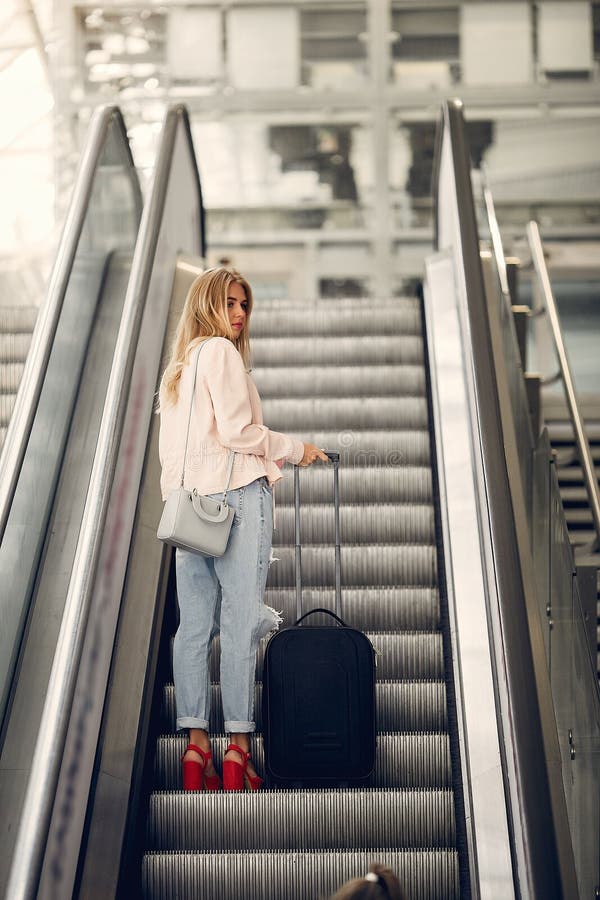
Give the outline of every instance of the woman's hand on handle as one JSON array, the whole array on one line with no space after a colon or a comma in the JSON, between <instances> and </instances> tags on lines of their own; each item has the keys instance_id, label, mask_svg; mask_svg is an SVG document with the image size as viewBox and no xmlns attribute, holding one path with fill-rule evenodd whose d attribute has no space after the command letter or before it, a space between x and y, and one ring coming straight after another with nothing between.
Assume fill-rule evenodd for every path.
<instances>
[{"instance_id":1,"label":"woman's hand on handle","mask_svg":"<svg viewBox=\"0 0 600 900\"><path fill-rule=\"evenodd\" d=\"M315 462L318 458L329 463L329 458L324 451L313 444L304 442L304 454L298 465L303 467L308 466Z\"/></svg>"}]
</instances>

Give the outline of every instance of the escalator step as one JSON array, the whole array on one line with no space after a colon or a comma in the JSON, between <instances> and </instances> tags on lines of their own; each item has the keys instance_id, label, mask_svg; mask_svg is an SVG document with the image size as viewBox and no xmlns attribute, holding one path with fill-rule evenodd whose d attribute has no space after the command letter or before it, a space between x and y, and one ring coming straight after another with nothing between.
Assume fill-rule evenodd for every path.
<instances>
[{"instance_id":1,"label":"escalator step","mask_svg":"<svg viewBox=\"0 0 600 900\"><path fill-rule=\"evenodd\" d=\"M419 306L408 304L376 310L360 307L345 307L336 303L335 308L317 308L308 315L305 308L277 306L277 316L273 316L272 309L267 309L260 303L255 305L251 315L250 328L253 343L259 337L271 336L276 337L282 334L299 335L329 335L336 339L341 336L358 336L384 334L401 334L420 335L422 326Z\"/></svg>"},{"instance_id":2,"label":"escalator step","mask_svg":"<svg viewBox=\"0 0 600 900\"><path fill-rule=\"evenodd\" d=\"M439 598L437 588L408 588L392 586L381 587L345 588L342 597L342 617L348 625L369 631L384 630L415 631L436 630L439 626ZM281 612L284 622L293 623L296 619L296 588L272 588L267 584L265 603ZM302 590L302 608L304 612L320 607L333 610L335 606L335 590L329 587L313 587ZM324 616L320 624L326 620Z\"/></svg>"},{"instance_id":3,"label":"escalator step","mask_svg":"<svg viewBox=\"0 0 600 900\"><path fill-rule=\"evenodd\" d=\"M15 362L9 363L0 361L0 390L4 393L16 393L18 389L24 370L24 362Z\"/></svg>"},{"instance_id":4,"label":"escalator step","mask_svg":"<svg viewBox=\"0 0 600 900\"><path fill-rule=\"evenodd\" d=\"M252 337L252 347L254 364L258 367L305 365L329 366L379 364L423 364L423 342L420 335L375 335L366 340L359 336L333 338L314 334L308 341L305 336L292 337L282 334L272 337Z\"/></svg>"},{"instance_id":5,"label":"escalator step","mask_svg":"<svg viewBox=\"0 0 600 900\"><path fill-rule=\"evenodd\" d=\"M312 430L322 428L345 428L350 421L355 429L427 429L427 406L425 397L362 397L356 398L319 396L315 398L265 399L262 405L264 419L272 429L286 433L305 429L308 422Z\"/></svg>"},{"instance_id":6,"label":"escalator step","mask_svg":"<svg viewBox=\"0 0 600 900\"><path fill-rule=\"evenodd\" d=\"M402 544L433 544L435 540L435 527L433 506L429 504L373 503L360 504L343 503L340 508L340 533L344 544L380 544L392 541ZM332 503L308 503L303 500L300 512L300 529L303 544L333 544L335 535ZM276 532L274 536L275 556L277 546L294 544L295 534L295 511L292 505L282 506L276 502Z\"/></svg>"},{"instance_id":7,"label":"escalator step","mask_svg":"<svg viewBox=\"0 0 600 900\"><path fill-rule=\"evenodd\" d=\"M405 588L393 587L368 587L344 589L342 597L342 617L347 625L367 631L436 631L439 626L439 599L437 588ZM296 619L296 590L291 587L272 588L267 586L264 602L280 613L285 624L293 624ZM304 588L302 594L302 612L321 608L335 610L335 590L331 587ZM331 624L331 618L317 614L309 620L318 625Z\"/></svg>"},{"instance_id":8,"label":"escalator step","mask_svg":"<svg viewBox=\"0 0 600 900\"><path fill-rule=\"evenodd\" d=\"M21 332L13 333L4 333L0 332L0 359L5 363L24 363L27 357L32 337L31 333L25 333Z\"/></svg>"},{"instance_id":9,"label":"escalator step","mask_svg":"<svg viewBox=\"0 0 600 900\"><path fill-rule=\"evenodd\" d=\"M434 545L400 544L354 545L345 544L341 548L342 586L395 585L433 587L437 584L436 561L436 549ZM302 544L302 576L303 584L310 587L331 583L333 578L333 548ZM287 587L295 584L294 547L286 546L277 549L278 562L269 568L268 583L270 587Z\"/></svg>"},{"instance_id":10,"label":"escalator step","mask_svg":"<svg viewBox=\"0 0 600 900\"><path fill-rule=\"evenodd\" d=\"M377 731L382 732L441 732L447 728L445 683L441 681L390 681L380 681L376 685L377 719ZM174 688L171 683L163 686L161 717L159 728L162 733L175 733L175 705ZM220 685L212 684L211 692L210 733L224 733L224 726L221 703ZM262 725L262 685L257 682L255 690L255 711L257 728L260 732Z\"/></svg>"},{"instance_id":11,"label":"escalator step","mask_svg":"<svg viewBox=\"0 0 600 900\"><path fill-rule=\"evenodd\" d=\"M263 402L273 398L340 397L390 396L399 397L424 397L426 384L424 366L411 364L399 365L382 365L326 367L321 366L271 367L262 366L251 373Z\"/></svg>"},{"instance_id":12,"label":"escalator step","mask_svg":"<svg viewBox=\"0 0 600 900\"><path fill-rule=\"evenodd\" d=\"M342 429L311 429L311 439L313 443L328 450L340 452L340 467L379 467L394 471L400 467L425 466L430 464L430 444L428 431L422 430L407 429L383 430L363 430L350 427ZM301 439L306 437L306 427L300 432L288 431L291 435Z\"/></svg>"},{"instance_id":13,"label":"escalator step","mask_svg":"<svg viewBox=\"0 0 600 900\"><path fill-rule=\"evenodd\" d=\"M408 503L423 504L432 502L432 480L430 467L416 465L410 466L399 463L386 468L380 465L380 460L373 458L373 464L365 457L362 465L357 464L350 467L340 466L339 474L340 496L342 505L352 503ZM318 465L310 468L306 475L301 473L302 506L309 503L322 503L332 496L333 475L329 467ZM285 505L294 506L293 481L290 470L284 468L282 479L276 483L274 490L278 509Z\"/></svg>"},{"instance_id":14,"label":"escalator step","mask_svg":"<svg viewBox=\"0 0 600 900\"><path fill-rule=\"evenodd\" d=\"M147 829L147 840L149 849L207 851L300 850L318 847L322 850L345 849L362 849L401 845L407 848L448 848L454 846L455 838L453 795L450 790L343 789L263 790L256 792L157 792L150 795Z\"/></svg>"},{"instance_id":15,"label":"escalator step","mask_svg":"<svg viewBox=\"0 0 600 900\"><path fill-rule=\"evenodd\" d=\"M375 788L447 788L451 786L451 770L448 735L439 733L417 734L378 734L375 769L365 786ZM187 744L187 738L182 734L177 736L167 735L159 738L155 760L154 786L156 790L167 791L181 790L181 758ZM258 772L265 772L262 736L256 735L252 738L251 753ZM227 736L212 736L212 752L216 764L219 769L228 741Z\"/></svg>"},{"instance_id":16,"label":"escalator step","mask_svg":"<svg viewBox=\"0 0 600 900\"><path fill-rule=\"evenodd\" d=\"M459 900L459 877L457 853L452 850L393 850L376 848L368 851L319 851L228 854L224 853L149 853L144 858L142 867L143 895L146 900L198 900L202 898L218 898L222 900L313 900L329 896L349 879L364 876L372 862L376 861L391 868L397 874L409 900Z\"/></svg>"},{"instance_id":17,"label":"escalator step","mask_svg":"<svg viewBox=\"0 0 600 900\"><path fill-rule=\"evenodd\" d=\"M373 632L367 634L377 654L377 680L395 679L402 680L438 679L443 677L443 653L441 632L397 633ZM210 665L211 680L216 683L219 679L220 661L219 637L215 637ZM258 681L261 680L266 640L258 647L256 672ZM331 618L328 624L334 624Z\"/></svg>"}]
</instances>

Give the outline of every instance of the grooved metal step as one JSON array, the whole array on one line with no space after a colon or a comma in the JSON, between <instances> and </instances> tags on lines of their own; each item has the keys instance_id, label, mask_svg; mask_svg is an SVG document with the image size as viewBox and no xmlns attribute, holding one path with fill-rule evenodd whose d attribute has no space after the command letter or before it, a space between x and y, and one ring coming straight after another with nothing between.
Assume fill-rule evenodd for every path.
<instances>
[{"instance_id":1,"label":"grooved metal step","mask_svg":"<svg viewBox=\"0 0 600 900\"><path fill-rule=\"evenodd\" d=\"M376 788L449 788L451 784L451 769L448 734L433 733L417 734L413 733L393 734L378 734L375 771L365 786ZM155 760L154 786L159 791L181 791L181 759L187 744L187 739L183 734L178 736L168 735L159 738ZM262 735L254 735L251 748L252 756L258 771L265 772ZM213 759L219 771L229 738L221 735L212 738Z\"/></svg>"},{"instance_id":2,"label":"grooved metal step","mask_svg":"<svg viewBox=\"0 0 600 900\"><path fill-rule=\"evenodd\" d=\"M0 359L7 363L16 363L25 362L31 341L31 333L0 333Z\"/></svg>"},{"instance_id":3,"label":"grooved metal step","mask_svg":"<svg viewBox=\"0 0 600 900\"><path fill-rule=\"evenodd\" d=\"M356 429L427 429L427 405L424 397L402 397L386 398L374 397L346 398L320 396L308 399L266 399L262 404L264 419L272 429L286 433L305 429L308 422L311 430L327 427L334 428L344 428L351 419Z\"/></svg>"},{"instance_id":4,"label":"grooved metal step","mask_svg":"<svg viewBox=\"0 0 600 900\"><path fill-rule=\"evenodd\" d=\"M437 679L443 677L443 650L441 633L434 631L412 632L393 632L387 633L379 631L366 633L376 652L377 677L380 682L387 679L404 680L419 680L427 678ZM209 668L211 681L218 682L220 663L220 637L216 636L213 642ZM260 642L257 656L256 673L257 681L261 680L265 648L268 642L268 636ZM310 620L305 626L320 625L334 625L334 619L324 614Z\"/></svg>"},{"instance_id":5,"label":"grooved metal step","mask_svg":"<svg viewBox=\"0 0 600 900\"><path fill-rule=\"evenodd\" d=\"M364 876L373 860L389 867L397 874L407 896L412 900L459 900L458 858L455 851L446 849L400 850L374 848L367 851L316 851L220 853L147 853L142 864L142 886L144 896L156 900L198 900L202 898L218 898L222 900L302 900L314 900L332 895L348 879Z\"/></svg>"},{"instance_id":6,"label":"grooved metal step","mask_svg":"<svg viewBox=\"0 0 600 900\"><path fill-rule=\"evenodd\" d=\"M447 728L446 700L445 683L441 681L390 681L379 681L376 686L377 720L377 732L441 732ZM175 733L175 701L173 684L168 684L163 686L163 699L160 724L160 732L165 733ZM211 693L210 732L215 734L224 733L224 726L221 702L220 684L211 684ZM255 689L255 709L257 731L262 731L262 684L257 683Z\"/></svg>"},{"instance_id":7,"label":"grooved metal step","mask_svg":"<svg viewBox=\"0 0 600 900\"><path fill-rule=\"evenodd\" d=\"M340 493L342 508L347 504L356 503L402 503L423 504L432 503L432 481L430 468L425 466L398 464L389 468L383 468L380 464L364 464L339 468ZM314 465L308 472L300 474L301 481L302 505L309 503L322 503L324 499L332 494L333 475L328 465ZM290 469L284 466L282 479L274 485L277 509L287 504L293 505L293 477Z\"/></svg>"},{"instance_id":8,"label":"grooved metal step","mask_svg":"<svg viewBox=\"0 0 600 900\"><path fill-rule=\"evenodd\" d=\"M434 510L431 504L408 504L374 503L355 504L345 503L340 506L340 528L345 544L368 544L387 543L392 539L403 544L435 544ZM335 538L334 515L331 506L307 502L303 500L300 513L301 542L309 544L332 544ZM274 547L294 543L295 514L293 505L276 503L276 518L277 528L274 537Z\"/></svg>"},{"instance_id":9,"label":"grooved metal step","mask_svg":"<svg viewBox=\"0 0 600 900\"><path fill-rule=\"evenodd\" d=\"M252 337L253 358L257 366L287 366L299 363L303 365L336 366L343 365L364 365L375 361L379 364L423 364L423 345L422 338L416 335L370 336L368 340L363 340L359 337L337 337L333 340L329 337L314 334L308 341L305 336L292 337L280 334L274 337Z\"/></svg>"},{"instance_id":10,"label":"grooved metal step","mask_svg":"<svg viewBox=\"0 0 600 900\"><path fill-rule=\"evenodd\" d=\"M0 332L13 334L20 333L32 334L39 312L39 307L35 306L5 306L0 304Z\"/></svg>"},{"instance_id":11,"label":"grooved metal step","mask_svg":"<svg viewBox=\"0 0 600 900\"><path fill-rule=\"evenodd\" d=\"M341 467L365 466L386 468L394 470L399 467L430 465L430 444L428 431L422 430L381 430L359 429L349 425L345 428L334 430L328 429L320 430L311 428L310 435L312 442L318 446L339 452ZM304 427L301 432L288 431L292 436L307 439L306 431Z\"/></svg>"},{"instance_id":12,"label":"grooved metal step","mask_svg":"<svg viewBox=\"0 0 600 900\"><path fill-rule=\"evenodd\" d=\"M395 585L433 587L437 584L437 563L435 546L412 544L376 544L370 545L345 545L341 548L342 586L379 585ZM303 583L309 587L324 584L332 580L333 560L333 548L302 544L302 569ZM279 560L269 568L269 583L270 587L289 586L295 583L294 566L294 549L288 546L277 546L274 554Z\"/></svg>"},{"instance_id":13,"label":"grooved metal step","mask_svg":"<svg viewBox=\"0 0 600 900\"><path fill-rule=\"evenodd\" d=\"M380 631L396 629L402 631L436 630L439 626L439 601L437 588L372 586L357 588L345 588L343 595L342 616L346 624L369 631ZM296 588L272 588L268 586L265 595L265 603L281 612L285 622L291 623L296 620ZM303 590L302 607L304 611L322 607L328 609L335 609L335 592L333 588L321 586ZM324 625L325 617L318 623Z\"/></svg>"},{"instance_id":14,"label":"grooved metal step","mask_svg":"<svg viewBox=\"0 0 600 900\"><path fill-rule=\"evenodd\" d=\"M452 791L443 789L423 790L343 789L263 790L256 792L154 792L150 797L147 832L148 848L159 850L223 851L300 850L312 847L322 850L345 849L364 849L395 845L400 840L403 846L412 848L451 847L456 839ZM367 802L370 816L364 815Z\"/></svg>"},{"instance_id":15,"label":"grooved metal step","mask_svg":"<svg viewBox=\"0 0 600 900\"><path fill-rule=\"evenodd\" d=\"M21 380L24 369L24 362L4 362L0 361L0 385L2 392L11 393L16 394Z\"/></svg>"},{"instance_id":16,"label":"grooved metal step","mask_svg":"<svg viewBox=\"0 0 600 900\"><path fill-rule=\"evenodd\" d=\"M392 396L421 397L425 395L425 374L422 365L399 365L340 366L335 368L319 366L260 367L251 373L263 402L276 397L345 397Z\"/></svg>"},{"instance_id":17,"label":"grooved metal step","mask_svg":"<svg viewBox=\"0 0 600 900\"><path fill-rule=\"evenodd\" d=\"M335 308L317 307L307 316L307 310L278 303L276 307L277 316L273 316L271 308L266 311L262 301L255 305L251 315L250 328L253 343L257 336L270 336L277 337L282 334L320 336L332 335L336 339L341 336L356 336L390 334L388 333L421 335L421 315L418 306L403 305L379 310L351 307L335 304Z\"/></svg>"},{"instance_id":18,"label":"grooved metal step","mask_svg":"<svg viewBox=\"0 0 600 900\"><path fill-rule=\"evenodd\" d=\"M367 634L377 654L377 676L379 680L391 679L404 680L418 680L426 678L443 678L443 654L441 634L436 632L408 633L387 633L377 632ZM217 682L219 677L220 655L219 637L216 637L213 644L210 666L211 680ZM263 640L258 648L256 673L257 679L261 680L264 655L267 641ZM335 624L330 617L328 625ZM328 617L323 616L321 622L326 621Z\"/></svg>"},{"instance_id":19,"label":"grooved metal step","mask_svg":"<svg viewBox=\"0 0 600 900\"><path fill-rule=\"evenodd\" d=\"M1 392L0 395L0 425L5 428L7 428L13 411L16 399L16 393Z\"/></svg>"}]
</instances>

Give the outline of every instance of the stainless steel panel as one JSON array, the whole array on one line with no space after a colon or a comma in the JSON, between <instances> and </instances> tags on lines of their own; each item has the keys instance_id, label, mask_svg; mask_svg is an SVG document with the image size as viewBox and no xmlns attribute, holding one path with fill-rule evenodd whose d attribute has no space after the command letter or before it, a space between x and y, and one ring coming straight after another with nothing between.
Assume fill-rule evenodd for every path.
<instances>
[{"instance_id":1,"label":"stainless steel panel","mask_svg":"<svg viewBox=\"0 0 600 900\"><path fill-rule=\"evenodd\" d=\"M466 289L460 269L462 252L456 247L458 223L457 198L452 192L451 154L449 145L442 150L444 188L439 212L440 246L455 250L428 258L425 306L437 455L454 677L457 693L459 735L471 883L475 896L496 900L514 897L511 850L497 721L495 691L486 602L488 589L489 523L480 514L478 473L481 468L480 450L472 390L472 359L465 361L464 352L469 345L468 326L465 320Z\"/></svg>"},{"instance_id":2,"label":"stainless steel panel","mask_svg":"<svg viewBox=\"0 0 600 900\"><path fill-rule=\"evenodd\" d=\"M534 560L538 605L543 634L546 657L549 666L552 610L552 600L550 590L550 521L549 508L550 486L550 469L552 465L551 449L545 429L533 454L532 475L533 479L532 490L532 549Z\"/></svg>"},{"instance_id":3,"label":"stainless steel panel","mask_svg":"<svg viewBox=\"0 0 600 900\"><path fill-rule=\"evenodd\" d=\"M22 562L2 572L3 582L9 586L11 599L23 602L31 591L34 605L30 615L26 642L21 651L21 666L7 723L0 768L4 773L19 773L23 791L33 766L36 739L41 727L44 699L52 664L74 556L110 370L110 361L117 333L128 273L127 261L114 260L104 291L99 298L92 335L82 349L83 368L81 376L64 365L65 347L86 334L78 334L73 320L65 320L66 335L60 325L56 345L64 351L53 363L67 381L60 392L61 381L41 397L49 402L44 415L60 429L68 424L68 440L64 451L58 439L53 454L53 429L44 429L43 442L36 440L36 423L32 435L40 455L37 468L28 474L24 466L12 511L30 517L21 524L26 537L18 548L12 540L19 540L12 527L12 513L0 556L5 565L9 565L8 552L11 546ZM0 788L0 803L3 809L0 863L0 884L6 884L9 863L24 798L22 793L17 803L9 802ZM36 508L36 494L32 493L25 504L20 503L21 492L28 479L39 479L41 493L50 486L44 480L55 476L54 466L62 468L55 494L45 497L50 509ZM85 286L79 282L80 293L72 298L85 311ZM36 517L51 512L52 527L39 533L43 520ZM65 424L63 403L68 404L76 398L75 408ZM44 540L41 566L36 570L35 554L42 549L35 544ZM45 466L40 462L45 453L48 459ZM74 375L76 379L71 386L69 381ZM95 313L87 307L90 317Z\"/></svg>"},{"instance_id":4,"label":"stainless steel panel","mask_svg":"<svg viewBox=\"0 0 600 900\"><path fill-rule=\"evenodd\" d=\"M600 811L600 698L595 669L595 659L591 656L579 600L577 584L574 580L573 601L573 641L571 658L573 666L569 745L571 753L571 765L567 774L572 780L570 813L580 897L593 897L599 885Z\"/></svg>"}]
</instances>

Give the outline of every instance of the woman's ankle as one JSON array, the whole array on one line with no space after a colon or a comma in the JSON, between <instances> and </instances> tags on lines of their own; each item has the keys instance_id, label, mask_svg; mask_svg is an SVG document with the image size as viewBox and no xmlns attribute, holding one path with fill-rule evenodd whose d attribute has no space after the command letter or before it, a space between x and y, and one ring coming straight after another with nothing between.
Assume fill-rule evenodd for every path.
<instances>
[{"instance_id":1,"label":"woman's ankle","mask_svg":"<svg viewBox=\"0 0 600 900\"><path fill-rule=\"evenodd\" d=\"M189 729L189 743L198 746L205 752L210 752L211 748L210 739L208 732L201 729Z\"/></svg>"}]
</instances>

